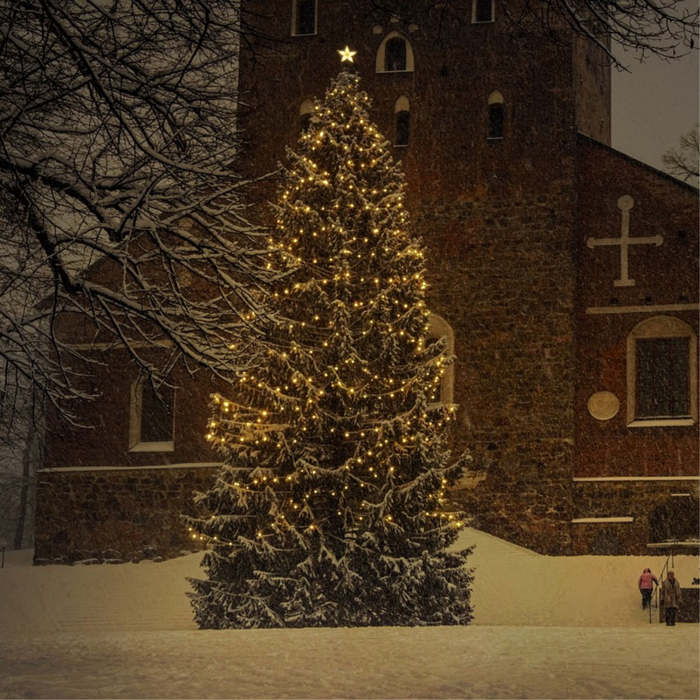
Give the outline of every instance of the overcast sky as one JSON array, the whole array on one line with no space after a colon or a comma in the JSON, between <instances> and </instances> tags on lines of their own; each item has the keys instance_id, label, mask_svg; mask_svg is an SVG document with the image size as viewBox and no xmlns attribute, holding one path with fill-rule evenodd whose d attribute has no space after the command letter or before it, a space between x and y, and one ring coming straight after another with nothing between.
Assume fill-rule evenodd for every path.
<instances>
[{"instance_id":1,"label":"overcast sky","mask_svg":"<svg viewBox=\"0 0 700 700\"><path fill-rule=\"evenodd\" d=\"M698 53L668 63L650 59L643 64L629 61L630 73L621 73L613 68L612 83L612 147L662 170L661 158L664 152L671 148L677 147L681 134L687 133L698 121Z\"/></svg>"}]
</instances>

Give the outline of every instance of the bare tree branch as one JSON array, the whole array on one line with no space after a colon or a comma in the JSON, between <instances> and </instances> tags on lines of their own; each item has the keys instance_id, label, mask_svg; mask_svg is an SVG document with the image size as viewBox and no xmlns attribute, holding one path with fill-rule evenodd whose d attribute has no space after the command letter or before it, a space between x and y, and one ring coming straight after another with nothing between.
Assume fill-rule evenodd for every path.
<instances>
[{"instance_id":1,"label":"bare tree branch","mask_svg":"<svg viewBox=\"0 0 700 700\"><path fill-rule=\"evenodd\" d=\"M687 133L681 136L679 148L670 150L663 155L662 160L666 167L669 173L683 180L689 181L697 187L700 176L700 146L698 134L699 130L699 126L697 125Z\"/></svg>"},{"instance_id":2,"label":"bare tree branch","mask_svg":"<svg viewBox=\"0 0 700 700\"><path fill-rule=\"evenodd\" d=\"M261 231L247 220L241 193L247 184L231 168L239 148L236 130L238 37L249 30L245 18L229 0L0 0L0 348L2 412L20 386L47 392L49 402L65 410L70 399L84 397L79 366L88 357L76 349L92 341L122 344L138 364L163 381L176 356L192 370L205 367L226 380L239 368L240 359L229 350L231 342L260 312L254 300L255 290L267 277L259 262L268 245ZM171 348L159 365L142 349L151 345ZM83 317L81 337L56 320Z\"/></svg>"},{"instance_id":3,"label":"bare tree branch","mask_svg":"<svg viewBox=\"0 0 700 700\"><path fill-rule=\"evenodd\" d=\"M591 41L602 50L612 64L625 69L623 54L630 53L640 60L653 56L669 59L681 57L696 48L698 41L698 21L700 14L697 5L683 0L500 0L497 11L503 13L513 33L537 33L554 41L559 41L566 30ZM471 20L471 0L370 0L372 14L378 19L381 15L393 14L422 23L431 18L438 27L460 22L468 24Z\"/></svg>"}]
</instances>

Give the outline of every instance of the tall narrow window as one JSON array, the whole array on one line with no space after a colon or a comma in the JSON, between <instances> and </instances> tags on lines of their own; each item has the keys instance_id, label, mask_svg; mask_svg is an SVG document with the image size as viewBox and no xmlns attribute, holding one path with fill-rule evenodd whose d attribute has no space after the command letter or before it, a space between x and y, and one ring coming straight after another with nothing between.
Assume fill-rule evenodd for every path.
<instances>
[{"instance_id":1,"label":"tall narrow window","mask_svg":"<svg viewBox=\"0 0 700 700\"><path fill-rule=\"evenodd\" d=\"M316 33L316 4L317 0L293 0L292 35L311 35Z\"/></svg>"},{"instance_id":2,"label":"tall narrow window","mask_svg":"<svg viewBox=\"0 0 700 700\"><path fill-rule=\"evenodd\" d=\"M378 73L391 72L410 72L414 70L414 58L412 48L410 42L403 36L397 32L391 32L383 40L378 49L376 59L376 70Z\"/></svg>"},{"instance_id":3,"label":"tall narrow window","mask_svg":"<svg viewBox=\"0 0 700 700\"><path fill-rule=\"evenodd\" d=\"M299 111L300 117L300 133L303 133L309 130L311 118L313 111L313 102L310 100L305 100L302 104Z\"/></svg>"},{"instance_id":4,"label":"tall narrow window","mask_svg":"<svg viewBox=\"0 0 700 700\"><path fill-rule=\"evenodd\" d=\"M488 102L488 130L487 134L489 139L502 139L504 136L504 129L505 113L503 97L499 91L494 91L489 95Z\"/></svg>"},{"instance_id":5,"label":"tall narrow window","mask_svg":"<svg viewBox=\"0 0 700 700\"><path fill-rule=\"evenodd\" d=\"M385 71L389 72L394 71L406 71L406 41L400 37L393 37L386 43L385 58Z\"/></svg>"},{"instance_id":6,"label":"tall narrow window","mask_svg":"<svg viewBox=\"0 0 700 700\"><path fill-rule=\"evenodd\" d=\"M444 318L435 314L431 314L428 320L429 325L428 338L433 339L442 339L445 344L447 357L450 358L449 364L442 368L442 375L440 384L439 393L433 397L436 403L438 402L448 406L454 404L454 358L455 340L454 331Z\"/></svg>"},{"instance_id":7,"label":"tall narrow window","mask_svg":"<svg viewBox=\"0 0 700 700\"><path fill-rule=\"evenodd\" d=\"M479 23L494 22L494 0L473 0L472 11L472 23Z\"/></svg>"},{"instance_id":8,"label":"tall narrow window","mask_svg":"<svg viewBox=\"0 0 700 700\"><path fill-rule=\"evenodd\" d=\"M409 101L404 95L395 102L395 146L407 146L409 142L410 132L410 118Z\"/></svg>"},{"instance_id":9,"label":"tall narrow window","mask_svg":"<svg viewBox=\"0 0 700 700\"><path fill-rule=\"evenodd\" d=\"M697 421L697 338L689 325L674 317L658 316L639 323L629 334L627 344L628 426L680 425L690 425Z\"/></svg>"},{"instance_id":10,"label":"tall narrow window","mask_svg":"<svg viewBox=\"0 0 700 700\"><path fill-rule=\"evenodd\" d=\"M173 433L173 415L174 393L171 388L162 386L157 393L153 388L150 381L137 381L132 386L131 395L129 447L131 451L170 451L174 450Z\"/></svg>"}]
</instances>

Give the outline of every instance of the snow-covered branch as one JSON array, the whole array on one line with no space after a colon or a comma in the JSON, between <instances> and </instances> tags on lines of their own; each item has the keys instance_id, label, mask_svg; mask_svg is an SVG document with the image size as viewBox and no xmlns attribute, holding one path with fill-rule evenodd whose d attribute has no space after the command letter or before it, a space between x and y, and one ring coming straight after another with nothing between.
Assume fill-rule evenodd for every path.
<instances>
[{"instance_id":1,"label":"snow-covered branch","mask_svg":"<svg viewBox=\"0 0 700 700\"><path fill-rule=\"evenodd\" d=\"M625 67L626 58L618 49L634 54L640 60L654 55L668 60L682 56L697 48L699 11L696 3L690 3L685 0L502 0L498 5L497 15L506 19L509 30L515 35L536 33L547 39L558 41L566 31L586 39L599 47L611 63L621 68ZM372 0L370 4L376 19L387 14L404 16L420 23L430 22L436 27L471 22L471 0L443 0L437 3L430 0Z\"/></svg>"},{"instance_id":2,"label":"snow-covered branch","mask_svg":"<svg viewBox=\"0 0 700 700\"><path fill-rule=\"evenodd\" d=\"M239 147L236 129L238 41L248 29L236 3L220 0L113 0L27 0L21 3L0 0L0 362L3 373L0 395L4 404L18 385L34 386L58 405L81 395L78 350L93 341L123 344L139 365L158 375L163 368L143 353L150 343L166 345L192 368L205 367L227 379L240 367L230 349L231 338L259 315L253 293L266 276L259 262L267 249L262 233L248 221L241 195L247 184L232 168ZM83 319L81 337L56 320L76 314Z\"/></svg>"}]
</instances>

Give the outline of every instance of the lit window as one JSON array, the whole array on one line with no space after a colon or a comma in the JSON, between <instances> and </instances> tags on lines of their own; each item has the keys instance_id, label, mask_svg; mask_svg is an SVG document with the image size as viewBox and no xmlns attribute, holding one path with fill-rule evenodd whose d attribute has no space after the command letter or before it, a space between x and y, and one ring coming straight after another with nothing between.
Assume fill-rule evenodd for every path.
<instances>
[{"instance_id":1,"label":"lit window","mask_svg":"<svg viewBox=\"0 0 700 700\"><path fill-rule=\"evenodd\" d=\"M494 21L494 0L473 0L472 11L472 23L485 23Z\"/></svg>"},{"instance_id":2,"label":"lit window","mask_svg":"<svg viewBox=\"0 0 700 700\"><path fill-rule=\"evenodd\" d=\"M174 392L172 388L161 386L157 394L149 380L134 382L131 389L130 428L129 443L130 451L141 452L174 451L173 430L173 416Z\"/></svg>"},{"instance_id":3,"label":"lit window","mask_svg":"<svg viewBox=\"0 0 700 700\"><path fill-rule=\"evenodd\" d=\"M409 102L407 98L403 96L395 102L395 122L396 126L395 137L395 146L407 146L409 142L410 130L410 117Z\"/></svg>"},{"instance_id":4,"label":"lit window","mask_svg":"<svg viewBox=\"0 0 700 700\"><path fill-rule=\"evenodd\" d=\"M634 426L675 425L690 425L697 421L696 397L697 393L697 339L690 326L674 317L655 317L638 324L628 336L627 348L628 424Z\"/></svg>"},{"instance_id":5,"label":"lit window","mask_svg":"<svg viewBox=\"0 0 700 700\"><path fill-rule=\"evenodd\" d=\"M297 36L302 35L312 35L316 33L316 4L317 0L293 0L292 23L292 34Z\"/></svg>"},{"instance_id":6,"label":"lit window","mask_svg":"<svg viewBox=\"0 0 700 700\"><path fill-rule=\"evenodd\" d=\"M412 48L410 42L404 37L397 32L391 32L383 40L378 49L376 59L376 71L380 73L393 72L412 72L414 69L414 58Z\"/></svg>"},{"instance_id":7,"label":"lit window","mask_svg":"<svg viewBox=\"0 0 700 700\"><path fill-rule=\"evenodd\" d=\"M489 139L502 139L504 135L505 110L503 97L499 91L493 91L488 99L488 132L487 134Z\"/></svg>"}]
</instances>

